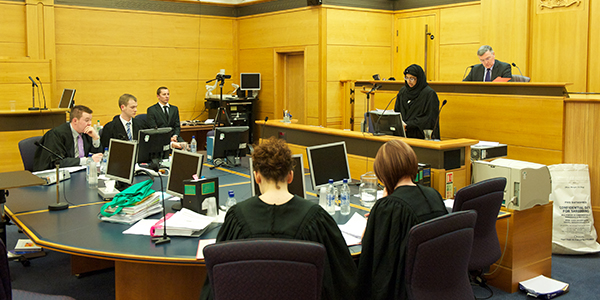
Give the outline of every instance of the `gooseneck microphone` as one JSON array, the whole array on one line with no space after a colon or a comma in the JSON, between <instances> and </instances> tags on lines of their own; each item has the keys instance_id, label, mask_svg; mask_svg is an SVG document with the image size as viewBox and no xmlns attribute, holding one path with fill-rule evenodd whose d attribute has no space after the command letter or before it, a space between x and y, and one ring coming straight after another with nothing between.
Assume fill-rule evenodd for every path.
<instances>
[{"instance_id":1,"label":"gooseneck microphone","mask_svg":"<svg viewBox=\"0 0 600 300\"><path fill-rule=\"evenodd\" d=\"M64 157L58 154L52 150L40 143L38 142L40 141L35 141L34 144L35 145L42 148L43 149L59 159L62 160L64 159Z\"/></svg>"},{"instance_id":2,"label":"gooseneck microphone","mask_svg":"<svg viewBox=\"0 0 600 300\"><path fill-rule=\"evenodd\" d=\"M34 80L33 80L31 76L28 76L28 77L32 83L32 86L38 87L38 86Z\"/></svg>"},{"instance_id":3,"label":"gooseneck microphone","mask_svg":"<svg viewBox=\"0 0 600 300\"><path fill-rule=\"evenodd\" d=\"M519 67L518 67L513 61L512 66L517 68L518 69L521 76L523 76L523 75Z\"/></svg>"},{"instance_id":4,"label":"gooseneck microphone","mask_svg":"<svg viewBox=\"0 0 600 300\"><path fill-rule=\"evenodd\" d=\"M46 103L46 100L44 91L42 83L40 79L38 78L40 77L36 77L36 78L39 83L39 85L41 88L44 101L44 107L39 109L43 110L48 110Z\"/></svg>"},{"instance_id":5,"label":"gooseneck microphone","mask_svg":"<svg viewBox=\"0 0 600 300\"><path fill-rule=\"evenodd\" d=\"M385 113L393 100L397 98L397 95L390 100L382 113L378 118L374 126L374 134L372 135L384 135L383 133L379 132L379 124L382 117ZM402 127L402 124L401 125Z\"/></svg>"},{"instance_id":6,"label":"gooseneck microphone","mask_svg":"<svg viewBox=\"0 0 600 300\"><path fill-rule=\"evenodd\" d=\"M474 67L475 66L477 65L475 63L474 65L468 66L465 70L464 74L463 75L463 80L464 80L467 74L467 70L468 70Z\"/></svg>"},{"instance_id":7,"label":"gooseneck microphone","mask_svg":"<svg viewBox=\"0 0 600 300\"><path fill-rule=\"evenodd\" d=\"M56 153L42 144L37 141L33 142L37 146L50 153L59 159L54 160L55 167L56 171L56 204L52 204L48 205L48 211L55 211L64 210L69 208L69 204L66 202L60 202L59 189L60 175L59 170L60 164L60 160L64 160L64 157Z\"/></svg>"},{"instance_id":8,"label":"gooseneck microphone","mask_svg":"<svg viewBox=\"0 0 600 300\"><path fill-rule=\"evenodd\" d=\"M32 83L32 107L31 107L27 109L31 111L38 110L39 110L39 108L35 106L35 87L39 87L38 86L32 78L33 77L29 76L28 77Z\"/></svg>"},{"instance_id":9,"label":"gooseneck microphone","mask_svg":"<svg viewBox=\"0 0 600 300\"><path fill-rule=\"evenodd\" d=\"M439 110L435 125L433 129L432 136L432 138L434 133L435 135L435 132L439 124L439 119L441 112L443 108L447 103L447 100L445 99L442 104ZM437 138L441 140L441 136L437 136L439 137Z\"/></svg>"}]
</instances>

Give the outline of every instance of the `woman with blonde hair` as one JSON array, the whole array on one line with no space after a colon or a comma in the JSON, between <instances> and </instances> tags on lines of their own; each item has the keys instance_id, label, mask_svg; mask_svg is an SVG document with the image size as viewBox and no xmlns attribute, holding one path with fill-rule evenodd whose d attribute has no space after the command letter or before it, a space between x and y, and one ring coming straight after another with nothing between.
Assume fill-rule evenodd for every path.
<instances>
[{"instance_id":1,"label":"woman with blonde hair","mask_svg":"<svg viewBox=\"0 0 600 300\"><path fill-rule=\"evenodd\" d=\"M384 197L378 200L371 210L362 241L362 252L358 264L357 299L407 299L404 281L404 259L408 233L412 226L448 213L446 209L441 196L435 189L418 185L413 182L418 171L418 162L417 157L411 147L401 140L391 140L384 144L378 151L373 166L375 174L385 187L384 192Z\"/></svg>"}]
</instances>

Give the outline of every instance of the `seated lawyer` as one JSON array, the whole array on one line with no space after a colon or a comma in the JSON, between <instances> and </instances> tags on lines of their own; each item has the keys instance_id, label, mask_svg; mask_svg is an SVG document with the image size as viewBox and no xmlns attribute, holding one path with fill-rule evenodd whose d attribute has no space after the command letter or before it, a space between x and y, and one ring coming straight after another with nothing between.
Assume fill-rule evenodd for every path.
<instances>
[{"instance_id":1,"label":"seated lawyer","mask_svg":"<svg viewBox=\"0 0 600 300\"><path fill-rule=\"evenodd\" d=\"M406 137L424 139L424 130L428 129L435 130L432 134L432 138L440 138L439 126L435 126L439 113L439 100L436 92L428 85L425 73L419 65L413 64L406 68L404 72L405 86L401 88L397 95L394 111L401 113L403 121L405 124Z\"/></svg>"},{"instance_id":2,"label":"seated lawyer","mask_svg":"<svg viewBox=\"0 0 600 300\"><path fill-rule=\"evenodd\" d=\"M123 140L137 140L139 129L144 129L145 125L141 121L134 118L137 112L137 108L138 106L136 97L130 94L123 94L118 101L119 106L121 110L121 114L114 117L113 120L106 124L103 128L101 138L102 147L108 147L112 138Z\"/></svg>"},{"instance_id":3,"label":"seated lawyer","mask_svg":"<svg viewBox=\"0 0 600 300\"><path fill-rule=\"evenodd\" d=\"M226 214L224 223L217 236L217 242L242 239L263 238L291 239L317 242L323 244L326 250L326 255L324 265L322 299L354 299L354 285L356 273L356 267L336 222L322 207L315 203L289 193L287 185L293 181L293 163L291 151L282 139L271 138L256 147L252 156L255 179L260 188L261 195L250 198L231 207ZM202 291L201 299L213 299L213 295L207 278Z\"/></svg>"},{"instance_id":4,"label":"seated lawyer","mask_svg":"<svg viewBox=\"0 0 600 300\"><path fill-rule=\"evenodd\" d=\"M371 210L368 218L367 225L362 240L362 252L359 260L356 299L407 299L407 293L404 281L404 264L406 247L409 230L415 225L448 213L441 196L434 188L417 185L413 182L418 172L418 162L417 157L412 148L401 140L390 140L379 148L373 166L374 171L377 177L385 186L384 197L378 200Z\"/></svg>"},{"instance_id":5,"label":"seated lawyer","mask_svg":"<svg viewBox=\"0 0 600 300\"><path fill-rule=\"evenodd\" d=\"M82 166L86 164L88 154L93 153L92 157L95 162L99 162L102 157L102 152L100 137L96 131L92 126L92 109L82 105L77 105L72 108L70 113L71 119L70 123L65 123L46 132L40 141L40 143L65 158L60 161L60 167ZM53 155L40 147L35 150L33 170L37 171L55 168L54 162L56 159Z\"/></svg>"},{"instance_id":6,"label":"seated lawyer","mask_svg":"<svg viewBox=\"0 0 600 300\"><path fill-rule=\"evenodd\" d=\"M481 63L482 64L474 65L469 74L462 81L480 81L489 82L494 80L499 77L504 78L512 78L512 72L511 65L500 61L495 59L495 54L491 47L487 45L483 45L478 49L477 54Z\"/></svg>"}]
</instances>

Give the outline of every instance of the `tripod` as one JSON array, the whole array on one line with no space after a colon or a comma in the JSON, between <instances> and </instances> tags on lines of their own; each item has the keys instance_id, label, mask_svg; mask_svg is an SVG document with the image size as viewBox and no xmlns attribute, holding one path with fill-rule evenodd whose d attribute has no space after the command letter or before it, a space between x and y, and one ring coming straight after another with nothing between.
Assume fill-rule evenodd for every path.
<instances>
[{"instance_id":1,"label":"tripod","mask_svg":"<svg viewBox=\"0 0 600 300\"><path fill-rule=\"evenodd\" d=\"M226 126L231 124L230 118L229 117L224 106L223 105L223 87L225 79L231 78L231 75L229 75L217 74L216 78L208 81L205 83L209 83L215 80L218 80L219 82L220 91L219 106L215 119L212 130L214 131L218 123L220 126L221 120L221 115L224 115L226 119L227 123L222 123L226 125Z\"/></svg>"}]
</instances>

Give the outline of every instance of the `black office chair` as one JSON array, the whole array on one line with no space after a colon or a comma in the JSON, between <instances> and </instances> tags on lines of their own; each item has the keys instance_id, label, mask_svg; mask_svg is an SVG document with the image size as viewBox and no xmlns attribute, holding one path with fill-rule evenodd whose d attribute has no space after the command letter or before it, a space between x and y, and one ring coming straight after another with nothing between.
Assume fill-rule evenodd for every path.
<instances>
[{"instance_id":1,"label":"black office chair","mask_svg":"<svg viewBox=\"0 0 600 300\"><path fill-rule=\"evenodd\" d=\"M469 270L477 284L487 288L483 276L484 269L486 269L500 258L502 253L496 229L496 221L502 204L506 182L506 178L493 178L472 184L461 189L457 193L454 201L453 212L469 210L473 210L477 211L477 221L475 227L475 232L471 257L469 264Z\"/></svg>"},{"instance_id":2,"label":"black office chair","mask_svg":"<svg viewBox=\"0 0 600 300\"><path fill-rule=\"evenodd\" d=\"M409 298L414 300L445 299L474 299L473 290L470 283L467 269L472 247L475 223L477 216L476 211L463 211L442 216L413 226L409 232L405 264L405 281Z\"/></svg>"},{"instance_id":3,"label":"black office chair","mask_svg":"<svg viewBox=\"0 0 600 300\"><path fill-rule=\"evenodd\" d=\"M0 299L27 300L75 300L74 298L67 296L49 295L32 292L25 291L21 290L13 290L11 286L10 270L9 268L6 248L3 242L0 239L0 283L1 281L0 290Z\"/></svg>"},{"instance_id":4,"label":"black office chair","mask_svg":"<svg viewBox=\"0 0 600 300\"><path fill-rule=\"evenodd\" d=\"M318 243L294 240L262 239L264 240L240 240L214 244L205 247L204 252L208 276L215 300L244 299L250 300L255 299L267 300L272 299L300 300L321 299L324 261L326 252L324 246Z\"/></svg>"},{"instance_id":5,"label":"black office chair","mask_svg":"<svg viewBox=\"0 0 600 300\"><path fill-rule=\"evenodd\" d=\"M530 82L531 78L526 76L520 75L512 75L511 83L512 82Z\"/></svg>"},{"instance_id":6,"label":"black office chair","mask_svg":"<svg viewBox=\"0 0 600 300\"><path fill-rule=\"evenodd\" d=\"M147 121L147 114L139 114L135 116L136 123L137 122L139 121L139 124L140 128L146 128L147 126L146 119Z\"/></svg>"},{"instance_id":7,"label":"black office chair","mask_svg":"<svg viewBox=\"0 0 600 300\"><path fill-rule=\"evenodd\" d=\"M23 140L19 141L18 145L20 153L24 167L24 170L27 170L33 172L34 156L37 146L33 143L40 140L42 136L33 136L35 137L30 137Z\"/></svg>"}]
</instances>

